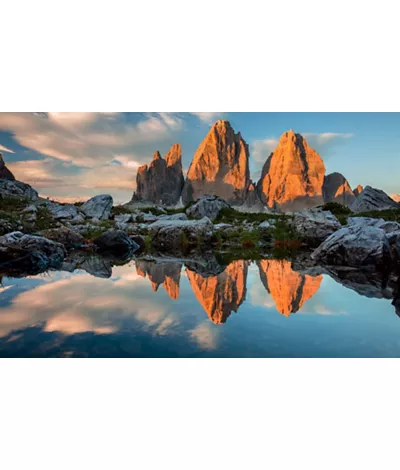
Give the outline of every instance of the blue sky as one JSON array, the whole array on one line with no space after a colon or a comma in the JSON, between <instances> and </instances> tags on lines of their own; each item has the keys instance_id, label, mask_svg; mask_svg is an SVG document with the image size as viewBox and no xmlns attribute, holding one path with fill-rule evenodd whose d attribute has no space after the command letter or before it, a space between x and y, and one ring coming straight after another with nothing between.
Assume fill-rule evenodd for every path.
<instances>
[{"instance_id":1,"label":"blue sky","mask_svg":"<svg viewBox=\"0 0 400 470\"><path fill-rule=\"evenodd\" d=\"M182 144L184 169L188 168L194 153L214 121L218 119L228 119L235 130L240 132L250 147L251 176L254 181L258 179L262 165L276 145L281 134L290 128L304 135L310 145L318 151L323 159L328 173L335 171L341 172L349 180L351 187L368 184L382 189L389 193L400 193L400 113L209 113L0 113L0 149L6 162L17 178L34 186L40 194L62 200L83 199L99 193L111 193L117 203L129 200L135 187L136 172L139 166L150 161L156 149L164 155L173 143L178 142Z\"/></svg>"}]
</instances>

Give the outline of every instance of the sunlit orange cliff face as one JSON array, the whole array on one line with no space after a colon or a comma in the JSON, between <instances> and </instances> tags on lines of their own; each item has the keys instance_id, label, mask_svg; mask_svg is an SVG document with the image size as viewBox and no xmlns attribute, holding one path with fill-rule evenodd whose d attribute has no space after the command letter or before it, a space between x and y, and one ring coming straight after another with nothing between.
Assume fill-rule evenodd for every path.
<instances>
[{"instance_id":1,"label":"sunlit orange cliff face","mask_svg":"<svg viewBox=\"0 0 400 470\"><path fill-rule=\"evenodd\" d=\"M205 277L193 271L187 270L187 275L193 290L199 302L206 312L209 318L213 323L218 324L225 323L232 311L236 312L246 297L246 285L248 266L248 261L233 261L223 272L216 276Z\"/></svg>"},{"instance_id":2,"label":"sunlit orange cliff face","mask_svg":"<svg viewBox=\"0 0 400 470\"><path fill-rule=\"evenodd\" d=\"M172 300L177 300L179 296L179 292L180 276L182 264L180 263L153 263L145 261L136 261L136 270L139 275L143 277L147 276L151 283L153 291L156 292L161 284L164 288Z\"/></svg>"},{"instance_id":3,"label":"sunlit orange cliff face","mask_svg":"<svg viewBox=\"0 0 400 470\"><path fill-rule=\"evenodd\" d=\"M323 160L317 152L309 146L304 138L290 130L281 136L279 144L267 160L263 168L261 178L258 183L257 187L261 201L270 207L276 206L283 210L299 210L323 203L323 187L325 171Z\"/></svg>"},{"instance_id":4,"label":"sunlit orange cliff face","mask_svg":"<svg viewBox=\"0 0 400 470\"><path fill-rule=\"evenodd\" d=\"M313 277L309 275L301 274L292 270L290 261L284 260L261 260L258 264L261 280L266 289L271 295L276 304L277 311L286 316L296 312L301 309L305 302L315 295L319 288L322 280L322 275Z\"/></svg>"}]
</instances>

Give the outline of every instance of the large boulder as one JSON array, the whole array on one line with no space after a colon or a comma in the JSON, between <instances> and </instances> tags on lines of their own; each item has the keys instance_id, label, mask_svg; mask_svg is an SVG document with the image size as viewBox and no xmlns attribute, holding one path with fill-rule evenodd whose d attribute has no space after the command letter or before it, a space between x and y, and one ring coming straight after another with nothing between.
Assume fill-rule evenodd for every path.
<instances>
[{"instance_id":1,"label":"large boulder","mask_svg":"<svg viewBox=\"0 0 400 470\"><path fill-rule=\"evenodd\" d=\"M41 232L40 235L50 240L60 243L68 248L78 248L86 244L84 237L79 233L64 226L63 227L55 228L47 230Z\"/></svg>"},{"instance_id":2,"label":"large boulder","mask_svg":"<svg viewBox=\"0 0 400 470\"><path fill-rule=\"evenodd\" d=\"M207 217L211 220L215 220L223 209L231 209L230 205L223 199L216 196L205 195L199 199L196 203L191 206L186 210L186 214L190 217L197 219L201 219Z\"/></svg>"},{"instance_id":3,"label":"large boulder","mask_svg":"<svg viewBox=\"0 0 400 470\"><path fill-rule=\"evenodd\" d=\"M2 253L0 257L0 264L5 261L13 260L13 266L17 268L19 261L23 265L27 264L31 266L34 271L36 266L38 271L50 268L58 268L62 263L66 253L64 246L60 243L55 242L40 236L29 235L18 232L13 232L0 237L0 246Z\"/></svg>"},{"instance_id":4,"label":"large boulder","mask_svg":"<svg viewBox=\"0 0 400 470\"><path fill-rule=\"evenodd\" d=\"M52 201L48 201L46 205L52 215L56 219L73 219L78 216L78 210L76 206L72 204L60 204Z\"/></svg>"},{"instance_id":5,"label":"large boulder","mask_svg":"<svg viewBox=\"0 0 400 470\"><path fill-rule=\"evenodd\" d=\"M0 179L0 197L13 197L27 199L34 201L38 200L38 194L36 190L35 190L29 185L19 181L6 179Z\"/></svg>"},{"instance_id":6,"label":"large boulder","mask_svg":"<svg viewBox=\"0 0 400 470\"><path fill-rule=\"evenodd\" d=\"M373 226L381 229L387 234L394 232L400 231L400 223L393 221L386 221L381 218L359 217L349 217L347 221L347 225L350 226L356 225L363 226Z\"/></svg>"},{"instance_id":7,"label":"large boulder","mask_svg":"<svg viewBox=\"0 0 400 470\"><path fill-rule=\"evenodd\" d=\"M126 232L119 230L109 229L94 240L93 242L98 248L98 252L103 252L112 253L116 255L125 255L129 253L132 253L138 249L139 245L130 238Z\"/></svg>"},{"instance_id":8,"label":"large boulder","mask_svg":"<svg viewBox=\"0 0 400 470\"><path fill-rule=\"evenodd\" d=\"M5 163L2 156L2 153L0 153L0 179L15 180L15 178L11 171L5 166Z\"/></svg>"},{"instance_id":9,"label":"large boulder","mask_svg":"<svg viewBox=\"0 0 400 470\"><path fill-rule=\"evenodd\" d=\"M318 244L329 237L333 233L341 228L341 224L335 216L331 212L318 209L308 209L294 214L293 218L288 223L294 227L301 237L309 242Z\"/></svg>"},{"instance_id":10,"label":"large boulder","mask_svg":"<svg viewBox=\"0 0 400 470\"><path fill-rule=\"evenodd\" d=\"M363 212L374 211L378 211L392 209L400 209L400 204L397 203L387 195L384 191L374 188L370 186L366 186L363 190L359 195L351 206L351 210L356 213Z\"/></svg>"},{"instance_id":11,"label":"large boulder","mask_svg":"<svg viewBox=\"0 0 400 470\"><path fill-rule=\"evenodd\" d=\"M166 252L175 252L179 253L190 249L194 247L201 249L207 248L211 240L213 233L213 225L209 218L205 217L200 220L191 220L187 221L175 220L159 220L151 224L147 228L152 240L153 246L158 250Z\"/></svg>"},{"instance_id":12,"label":"large boulder","mask_svg":"<svg viewBox=\"0 0 400 470\"><path fill-rule=\"evenodd\" d=\"M113 204L113 200L112 196L107 194L98 195L90 199L83 204L80 209L87 216L93 218L103 219L104 220L109 218L110 216Z\"/></svg>"},{"instance_id":13,"label":"large boulder","mask_svg":"<svg viewBox=\"0 0 400 470\"><path fill-rule=\"evenodd\" d=\"M182 195L182 199L185 204L198 199L205 194L214 194L225 199L230 203L242 204L245 200L250 182L249 159L249 152L248 145L244 140L240 133L236 133L228 121L218 120L211 128L209 132L196 151L189 169Z\"/></svg>"},{"instance_id":14,"label":"large boulder","mask_svg":"<svg viewBox=\"0 0 400 470\"><path fill-rule=\"evenodd\" d=\"M297 211L323 204L323 188L325 169L323 161L319 154L309 146L304 138L290 130L282 135L278 145L265 162L262 171L261 178L257 184L257 188L261 201L271 209L279 209L285 211Z\"/></svg>"},{"instance_id":15,"label":"large boulder","mask_svg":"<svg viewBox=\"0 0 400 470\"><path fill-rule=\"evenodd\" d=\"M330 265L334 265L356 267L373 266L382 270L389 270L392 264L391 249L385 232L381 229L373 226L352 225L338 230L325 240L314 252L311 256L315 261Z\"/></svg>"},{"instance_id":16,"label":"large boulder","mask_svg":"<svg viewBox=\"0 0 400 470\"><path fill-rule=\"evenodd\" d=\"M146 201L168 205L174 205L179 202L184 182L181 159L182 155L180 144L174 144L165 157L165 159L161 157L160 153L156 150L152 162L148 165L143 165L138 170L136 181L137 185L137 190L133 197L133 201Z\"/></svg>"}]
</instances>

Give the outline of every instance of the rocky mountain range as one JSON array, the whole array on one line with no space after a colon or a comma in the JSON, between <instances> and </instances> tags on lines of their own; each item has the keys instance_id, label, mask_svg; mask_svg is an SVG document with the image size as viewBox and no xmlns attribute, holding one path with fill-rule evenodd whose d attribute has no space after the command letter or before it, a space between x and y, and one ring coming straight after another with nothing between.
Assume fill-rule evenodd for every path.
<instances>
[{"instance_id":1,"label":"rocky mountain range","mask_svg":"<svg viewBox=\"0 0 400 470\"><path fill-rule=\"evenodd\" d=\"M182 152L179 144L173 145L164 160L157 151L151 163L140 167L137 174L137 189L132 200L168 205L174 205L180 202L187 204L207 194L219 196L231 204L246 211L264 211L293 212L317 206L329 202L336 202L349 207L355 204L357 198L363 191L363 187L359 185L353 190L344 175L336 172L326 175L324 163L320 155L310 147L305 138L291 130L283 133L276 148L268 157L263 166L260 180L254 183L250 178L249 151L248 145L239 132L235 131L227 120L219 120L213 125L195 153L185 180L182 169Z\"/></svg>"}]
</instances>

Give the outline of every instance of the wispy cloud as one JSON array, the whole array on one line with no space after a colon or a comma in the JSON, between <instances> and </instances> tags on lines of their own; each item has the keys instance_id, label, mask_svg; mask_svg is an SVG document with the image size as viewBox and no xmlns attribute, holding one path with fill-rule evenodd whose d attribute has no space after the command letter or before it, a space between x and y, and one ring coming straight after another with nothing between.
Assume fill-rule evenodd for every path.
<instances>
[{"instance_id":1,"label":"wispy cloud","mask_svg":"<svg viewBox=\"0 0 400 470\"><path fill-rule=\"evenodd\" d=\"M203 122L210 124L214 122L216 120L222 117L223 117L224 113L220 112L191 112L191 114L197 117Z\"/></svg>"},{"instance_id":2,"label":"wispy cloud","mask_svg":"<svg viewBox=\"0 0 400 470\"><path fill-rule=\"evenodd\" d=\"M15 153L14 151L0 144L0 151L3 151L11 153Z\"/></svg>"}]
</instances>

